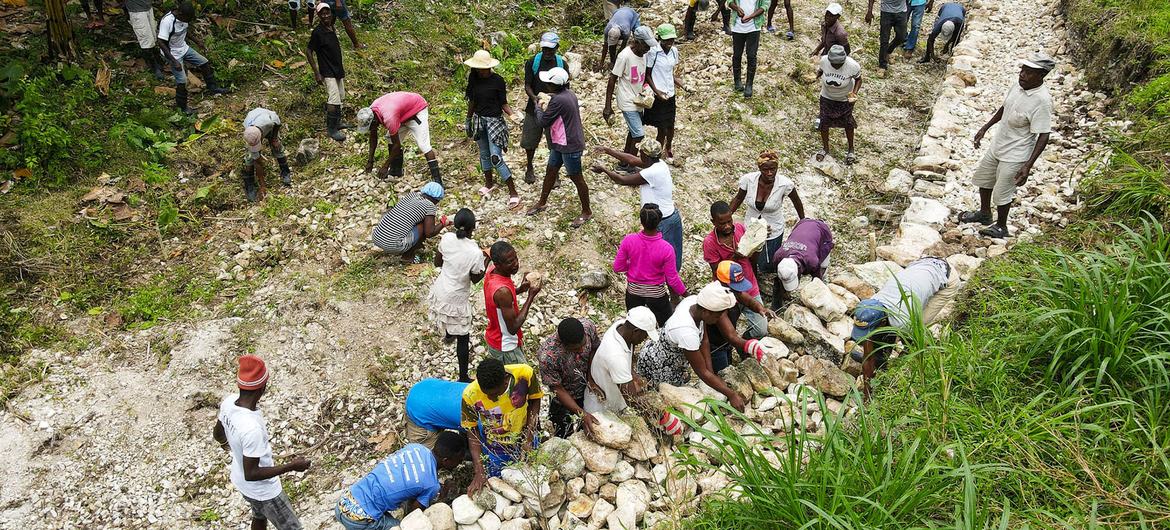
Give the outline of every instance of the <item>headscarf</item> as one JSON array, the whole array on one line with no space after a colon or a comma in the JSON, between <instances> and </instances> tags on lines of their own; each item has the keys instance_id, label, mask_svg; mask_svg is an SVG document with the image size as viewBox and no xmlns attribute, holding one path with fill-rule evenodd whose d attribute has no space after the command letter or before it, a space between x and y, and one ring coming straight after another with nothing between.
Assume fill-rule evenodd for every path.
<instances>
[{"instance_id":1,"label":"headscarf","mask_svg":"<svg viewBox=\"0 0 1170 530\"><path fill-rule=\"evenodd\" d=\"M779 163L779 156L774 150L766 150L761 152L757 159L757 166L762 167L768 165L772 165L778 167Z\"/></svg>"}]
</instances>

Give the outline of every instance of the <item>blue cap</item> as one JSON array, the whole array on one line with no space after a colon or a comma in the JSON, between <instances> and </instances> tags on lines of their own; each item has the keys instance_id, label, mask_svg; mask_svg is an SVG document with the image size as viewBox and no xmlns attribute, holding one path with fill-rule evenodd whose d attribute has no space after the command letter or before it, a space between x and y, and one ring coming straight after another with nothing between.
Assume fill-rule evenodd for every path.
<instances>
[{"instance_id":1,"label":"blue cap","mask_svg":"<svg viewBox=\"0 0 1170 530\"><path fill-rule=\"evenodd\" d=\"M887 311L884 305L875 299L870 298L860 302L853 313L854 325L852 330L851 337L854 341L860 341L871 333L887 317Z\"/></svg>"},{"instance_id":2,"label":"blue cap","mask_svg":"<svg viewBox=\"0 0 1170 530\"><path fill-rule=\"evenodd\" d=\"M737 292L746 292L752 289L753 285L744 275L743 267L739 264L730 260L726 260L721 262L717 265L716 272L716 277L719 282L727 285L733 290Z\"/></svg>"},{"instance_id":3,"label":"blue cap","mask_svg":"<svg viewBox=\"0 0 1170 530\"><path fill-rule=\"evenodd\" d=\"M437 199L441 199L444 195L444 189L442 185L436 182L429 182L421 188L421 194Z\"/></svg>"},{"instance_id":4,"label":"blue cap","mask_svg":"<svg viewBox=\"0 0 1170 530\"><path fill-rule=\"evenodd\" d=\"M551 48L559 46L559 37L557 33L550 31L542 34L540 41L540 46L543 48Z\"/></svg>"}]
</instances>

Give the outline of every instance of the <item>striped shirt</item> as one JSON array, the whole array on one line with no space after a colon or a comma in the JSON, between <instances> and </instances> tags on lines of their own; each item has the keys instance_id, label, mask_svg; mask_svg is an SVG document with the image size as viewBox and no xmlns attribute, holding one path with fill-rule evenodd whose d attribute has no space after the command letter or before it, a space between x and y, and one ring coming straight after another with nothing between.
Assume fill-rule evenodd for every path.
<instances>
[{"instance_id":1,"label":"striped shirt","mask_svg":"<svg viewBox=\"0 0 1170 530\"><path fill-rule=\"evenodd\" d=\"M417 500L424 508L430 505L440 492L440 485L437 476L437 463L431 451L422 445L414 443L407 445L377 464L373 470L350 488L350 493L363 510L372 517L377 518L385 512L396 510L406 501Z\"/></svg>"},{"instance_id":2,"label":"striped shirt","mask_svg":"<svg viewBox=\"0 0 1170 530\"><path fill-rule=\"evenodd\" d=\"M437 211L435 204L418 192L412 192L405 195L389 210L382 217L380 221L373 231L371 238L377 246L388 252L395 253L402 253L414 245L421 234L416 236L412 230L428 216L435 216Z\"/></svg>"}]
</instances>

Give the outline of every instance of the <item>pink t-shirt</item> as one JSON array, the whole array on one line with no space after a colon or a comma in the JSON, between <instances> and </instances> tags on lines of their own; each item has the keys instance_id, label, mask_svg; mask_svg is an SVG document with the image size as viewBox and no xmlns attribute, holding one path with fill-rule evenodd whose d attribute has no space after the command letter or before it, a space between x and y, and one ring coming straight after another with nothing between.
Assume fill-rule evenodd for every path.
<instances>
[{"instance_id":1,"label":"pink t-shirt","mask_svg":"<svg viewBox=\"0 0 1170 530\"><path fill-rule=\"evenodd\" d=\"M625 272L629 282L645 285L658 285L667 284L675 293L680 295L686 291L685 285L680 278L675 265L675 256L673 247L658 234L654 236L648 236L642 232L637 232L626 235L619 246L613 265L614 272Z\"/></svg>"},{"instance_id":2,"label":"pink t-shirt","mask_svg":"<svg viewBox=\"0 0 1170 530\"><path fill-rule=\"evenodd\" d=\"M390 134L397 134L401 128L402 122L413 117L428 106L427 102L420 94L408 92L390 92L376 99L370 106L375 116L386 128Z\"/></svg>"},{"instance_id":3,"label":"pink t-shirt","mask_svg":"<svg viewBox=\"0 0 1170 530\"><path fill-rule=\"evenodd\" d=\"M752 284L752 288L746 293L753 297L760 295L757 279L749 258L736 260L732 257L737 249L728 247L720 243L716 234L713 230L703 241L702 246L704 260L710 264L716 264L725 260L735 261L741 265L745 278ZM737 244L746 232L742 223L734 223L733 240Z\"/></svg>"}]
</instances>

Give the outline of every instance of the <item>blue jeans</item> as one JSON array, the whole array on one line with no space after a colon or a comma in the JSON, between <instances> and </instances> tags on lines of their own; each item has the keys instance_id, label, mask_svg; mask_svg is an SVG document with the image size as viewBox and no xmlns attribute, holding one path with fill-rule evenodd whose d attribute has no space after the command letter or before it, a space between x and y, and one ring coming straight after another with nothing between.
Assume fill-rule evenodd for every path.
<instances>
[{"instance_id":1,"label":"blue jeans","mask_svg":"<svg viewBox=\"0 0 1170 530\"><path fill-rule=\"evenodd\" d=\"M623 116L627 124L630 138L639 139L643 138L645 134L642 119L642 113L639 111L622 111Z\"/></svg>"},{"instance_id":2,"label":"blue jeans","mask_svg":"<svg viewBox=\"0 0 1170 530\"><path fill-rule=\"evenodd\" d=\"M757 274L766 273L776 273L776 263L773 262L773 255L781 246L783 242L783 234L774 238L766 240L764 247L759 252L756 259ZM757 276L757 281L760 279Z\"/></svg>"},{"instance_id":3,"label":"blue jeans","mask_svg":"<svg viewBox=\"0 0 1170 530\"><path fill-rule=\"evenodd\" d=\"M925 12L926 4L909 6L910 26L904 48L905 50L914 51L916 46L923 16Z\"/></svg>"},{"instance_id":4,"label":"blue jeans","mask_svg":"<svg viewBox=\"0 0 1170 530\"><path fill-rule=\"evenodd\" d=\"M488 477L499 477L503 468L520 456L509 450L495 450L488 445L484 435L482 425L480 425L477 430L481 446L481 459L486 457L486 461L482 462ZM535 434L533 438L531 450L538 449L540 443L539 434Z\"/></svg>"},{"instance_id":5,"label":"blue jeans","mask_svg":"<svg viewBox=\"0 0 1170 530\"><path fill-rule=\"evenodd\" d=\"M666 241L674 248L676 269L681 273L683 244L683 232L680 212L677 209L669 216L662 219L659 225L659 230L664 240Z\"/></svg>"},{"instance_id":6,"label":"blue jeans","mask_svg":"<svg viewBox=\"0 0 1170 530\"><path fill-rule=\"evenodd\" d=\"M343 515L340 510L339 506L335 505L335 520L339 522L346 530L389 530L399 525L400 521L388 514L384 514L380 519L372 522L356 522Z\"/></svg>"},{"instance_id":7,"label":"blue jeans","mask_svg":"<svg viewBox=\"0 0 1170 530\"><path fill-rule=\"evenodd\" d=\"M494 169L497 173L502 181L507 181L511 178L512 174L503 157L503 152L501 148L490 141L486 122L480 120L480 130L476 141L479 149L479 154L481 170L486 172Z\"/></svg>"},{"instance_id":8,"label":"blue jeans","mask_svg":"<svg viewBox=\"0 0 1170 530\"><path fill-rule=\"evenodd\" d=\"M767 318L763 315L755 312L750 309L744 308L742 315L746 321L747 327L745 334L748 338L754 338L759 339L767 336L767 329L768 325ZM761 295L757 295L753 298L763 306L763 300Z\"/></svg>"},{"instance_id":9,"label":"blue jeans","mask_svg":"<svg viewBox=\"0 0 1170 530\"><path fill-rule=\"evenodd\" d=\"M195 67L201 67L210 61L200 54L194 49L189 47L186 53L179 57L174 57L181 63L177 69L174 65L170 65L171 72L174 77L176 85L186 85L187 81L187 77L184 65L189 64Z\"/></svg>"},{"instance_id":10,"label":"blue jeans","mask_svg":"<svg viewBox=\"0 0 1170 530\"><path fill-rule=\"evenodd\" d=\"M547 163L547 167L551 167L560 168L563 164L567 176L577 176L582 175L582 164L581 159L583 151L568 153L562 153L552 149Z\"/></svg>"}]
</instances>

